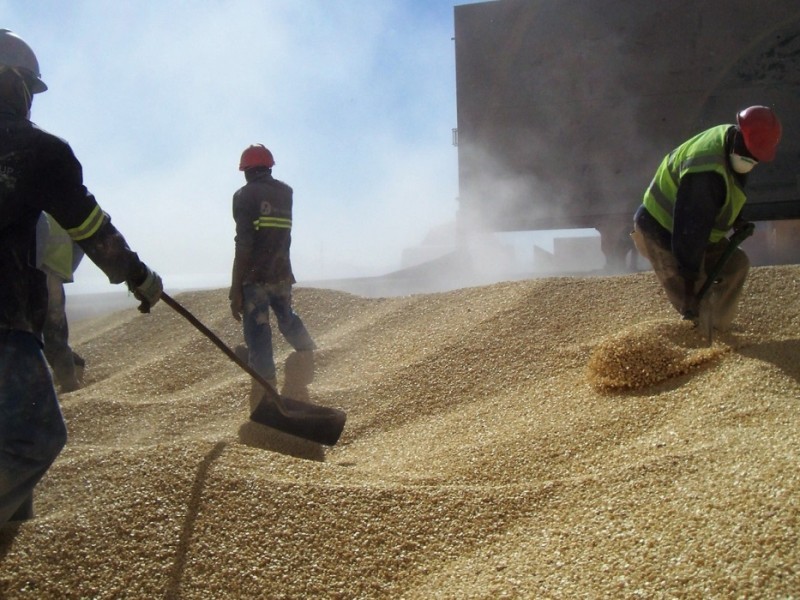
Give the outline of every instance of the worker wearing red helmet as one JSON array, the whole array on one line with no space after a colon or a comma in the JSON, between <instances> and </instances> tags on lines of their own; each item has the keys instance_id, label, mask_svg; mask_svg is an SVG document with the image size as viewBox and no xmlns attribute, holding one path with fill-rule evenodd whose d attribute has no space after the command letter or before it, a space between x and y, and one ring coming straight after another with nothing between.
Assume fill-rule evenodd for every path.
<instances>
[{"instance_id":1,"label":"worker wearing red helmet","mask_svg":"<svg viewBox=\"0 0 800 600\"><path fill-rule=\"evenodd\" d=\"M48 304L47 275L36 267L36 242L37 224L43 212L49 213L81 249L108 277L111 283L125 283L141 303L140 310L146 312L161 297L162 280L140 260L83 183L82 168L67 142L37 127L29 118L33 95L48 90L41 77L37 58L26 42L7 29L0 29L0 195L0 527L7 522L29 519L33 516L33 490L65 445L67 433L50 373L43 352L43 330Z\"/></svg>"},{"instance_id":2,"label":"worker wearing red helmet","mask_svg":"<svg viewBox=\"0 0 800 600\"><path fill-rule=\"evenodd\" d=\"M781 136L781 124L771 107L752 106L737 113L736 123L716 126L698 134L677 147L664 158L644 196L643 203L635 213L633 239L639 252L651 262L657 277L672 304L686 319L697 320L700 312L698 293L704 283L708 271L715 265L729 243L725 234L746 225L739 215L746 201L745 187L748 173L759 163L773 161ZM726 262L719 276L712 326L719 331L726 331L732 323L750 264L746 254L738 247Z\"/></svg>"},{"instance_id":3,"label":"worker wearing red helmet","mask_svg":"<svg viewBox=\"0 0 800 600\"><path fill-rule=\"evenodd\" d=\"M273 311L280 332L296 351L310 351L316 347L303 322L292 308L292 287L295 282L290 257L293 193L292 187L272 177L272 168L275 163L272 153L261 144L254 144L244 150L240 159L239 170L244 172L246 184L233 195L233 215L236 225L235 254L229 298L233 317L238 321L242 321L249 365L266 380L277 387L269 312ZM251 401L255 401L260 394L255 382Z\"/></svg>"}]
</instances>

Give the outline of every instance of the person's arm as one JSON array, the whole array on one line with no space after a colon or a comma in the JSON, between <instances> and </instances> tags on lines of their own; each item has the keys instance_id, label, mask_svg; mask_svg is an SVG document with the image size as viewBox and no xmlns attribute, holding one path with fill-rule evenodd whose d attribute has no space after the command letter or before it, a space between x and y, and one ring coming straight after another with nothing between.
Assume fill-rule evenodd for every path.
<instances>
[{"instance_id":1,"label":"person's arm","mask_svg":"<svg viewBox=\"0 0 800 600\"><path fill-rule=\"evenodd\" d=\"M131 290L140 285L147 276L149 270L145 264L139 259L138 255L129 248L125 239L112 223L110 217L104 213L103 221L95 232L86 238L80 238L75 240L88 257L107 275L110 283L115 284L125 282Z\"/></svg>"},{"instance_id":2,"label":"person's arm","mask_svg":"<svg viewBox=\"0 0 800 600\"><path fill-rule=\"evenodd\" d=\"M229 293L231 313L235 320L240 321L243 310L243 281L244 275L249 268L252 253L253 239L253 218L247 211L246 190L242 189L233 196L233 216L236 226L234 261L232 271L231 287Z\"/></svg>"},{"instance_id":3,"label":"person's arm","mask_svg":"<svg viewBox=\"0 0 800 600\"><path fill-rule=\"evenodd\" d=\"M158 301L163 287L160 277L148 268L130 248L122 235L111 222L111 217L101 209L94 197L83 184L82 167L66 143L59 141L49 146L44 154L43 173L40 185L45 210L61 225L92 261L108 276L110 283L115 284L125 282L129 288L142 303L139 309L143 312L149 312L149 308Z\"/></svg>"},{"instance_id":4,"label":"person's arm","mask_svg":"<svg viewBox=\"0 0 800 600\"><path fill-rule=\"evenodd\" d=\"M159 299L163 288L163 284L160 277L146 266L139 258L137 254L130 249L121 233L114 227L109 216L103 213L104 218L98 229L88 237L78 239L73 238L89 258L108 276L110 283L115 284L125 282L128 288L141 303L139 310L146 313Z\"/></svg>"},{"instance_id":5,"label":"person's arm","mask_svg":"<svg viewBox=\"0 0 800 600\"><path fill-rule=\"evenodd\" d=\"M691 173L683 177L679 185L673 216L672 252L677 262L679 274L685 279L684 317L691 318L697 314L696 283L700 276L703 262L710 235L719 212L724 204L727 192L725 182L721 175L712 172Z\"/></svg>"}]
</instances>

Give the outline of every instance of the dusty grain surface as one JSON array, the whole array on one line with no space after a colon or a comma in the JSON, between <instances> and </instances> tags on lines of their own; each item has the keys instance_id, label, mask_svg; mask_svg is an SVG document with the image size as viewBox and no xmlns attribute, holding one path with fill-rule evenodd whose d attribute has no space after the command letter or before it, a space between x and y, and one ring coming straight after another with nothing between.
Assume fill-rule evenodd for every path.
<instances>
[{"instance_id":1,"label":"dusty grain surface","mask_svg":"<svg viewBox=\"0 0 800 600\"><path fill-rule=\"evenodd\" d=\"M302 361L280 342L281 380L295 397L346 410L349 418L340 442L331 449L300 441L247 421L248 376L163 302L148 316L130 310L80 323L72 334L88 364L88 387L61 398L71 440L37 491L37 519L0 532L0 598L142 598L800 598L800 266L755 268L747 284L737 328L709 348L673 314L650 273L601 278L559 278L508 283L431 295L373 300L321 289L296 289L296 306L321 347L312 362ZM229 317L225 290L181 294L178 299L232 346L242 342L238 325Z\"/></svg>"}]
</instances>

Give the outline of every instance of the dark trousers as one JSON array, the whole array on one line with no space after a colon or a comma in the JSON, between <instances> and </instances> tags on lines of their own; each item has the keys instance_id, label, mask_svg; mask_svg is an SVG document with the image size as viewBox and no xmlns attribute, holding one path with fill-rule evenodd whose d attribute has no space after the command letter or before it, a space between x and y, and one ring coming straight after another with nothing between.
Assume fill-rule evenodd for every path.
<instances>
[{"instance_id":1,"label":"dark trousers","mask_svg":"<svg viewBox=\"0 0 800 600\"><path fill-rule=\"evenodd\" d=\"M28 332L8 330L0 330L0 526L21 513L19 509L31 506L33 490L66 444L67 432L48 367L38 340Z\"/></svg>"}]
</instances>

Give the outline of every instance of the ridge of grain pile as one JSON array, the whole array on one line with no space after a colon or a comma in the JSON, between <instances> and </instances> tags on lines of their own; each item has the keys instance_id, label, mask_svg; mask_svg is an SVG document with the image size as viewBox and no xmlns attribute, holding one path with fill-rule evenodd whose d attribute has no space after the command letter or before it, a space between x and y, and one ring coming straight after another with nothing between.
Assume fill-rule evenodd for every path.
<instances>
[{"instance_id":1,"label":"ridge of grain pile","mask_svg":"<svg viewBox=\"0 0 800 600\"><path fill-rule=\"evenodd\" d=\"M718 356L706 361L650 272L612 277L557 278L503 283L436 294L371 299L329 290L296 287L294 302L320 347L311 360L301 359L276 336L279 381L302 399L346 410L348 421L338 445L328 448L306 443L248 421L248 376L163 302L146 316L130 310L71 325L77 351L87 359L87 387L61 397L70 440L36 492L37 518L0 533L0 599L15 599L399 598L797 598L800 587L800 456L800 266L752 268L733 332L714 341ZM240 325L230 318L226 289L178 294L177 299L232 347L242 342ZM643 386L615 370L609 349L649 340L640 352L686 373ZM610 365L601 373L629 385L599 389L587 379L587 364L600 353Z\"/></svg>"}]
</instances>

